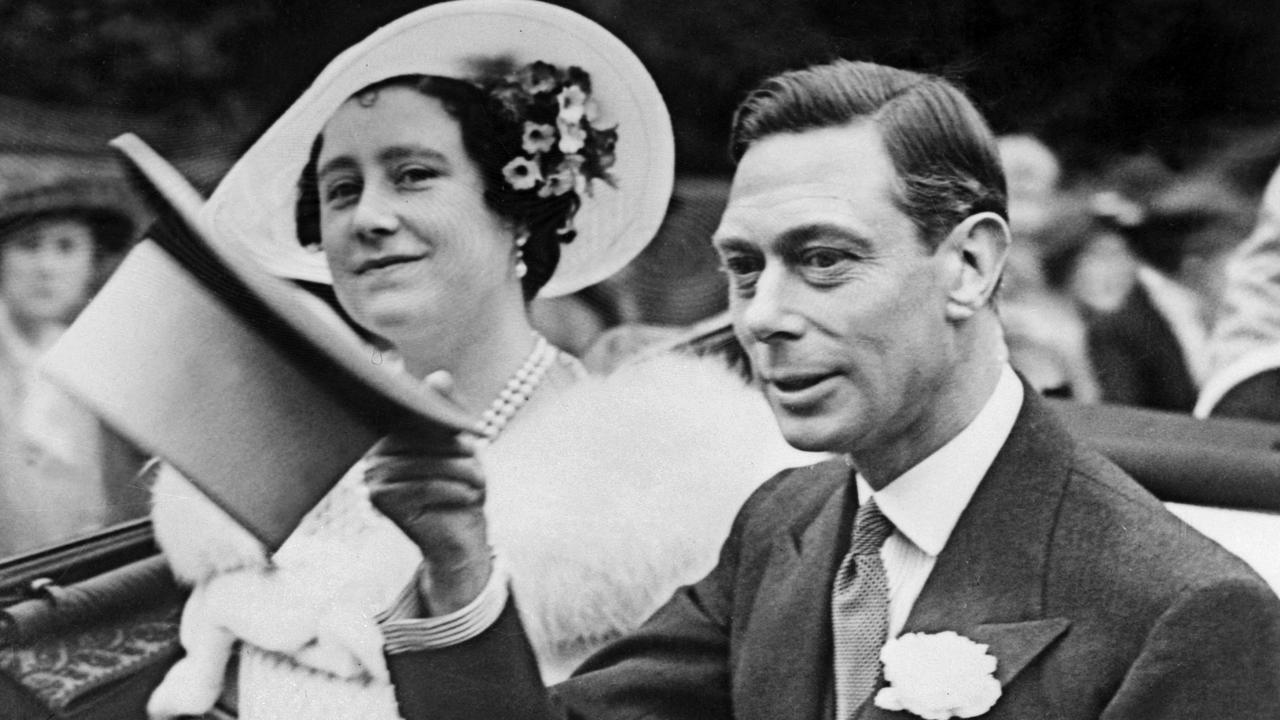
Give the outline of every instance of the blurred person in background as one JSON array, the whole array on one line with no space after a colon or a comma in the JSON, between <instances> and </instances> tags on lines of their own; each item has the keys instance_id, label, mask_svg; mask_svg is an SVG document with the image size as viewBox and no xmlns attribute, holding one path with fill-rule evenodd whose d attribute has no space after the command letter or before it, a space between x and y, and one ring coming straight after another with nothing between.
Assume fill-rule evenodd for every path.
<instances>
[{"instance_id":1,"label":"blurred person in background","mask_svg":"<svg viewBox=\"0 0 1280 720\"><path fill-rule=\"evenodd\" d=\"M1253 232L1225 259L1218 315L1209 340L1209 374L1197 402L1195 414L1200 417L1218 416L1260 419L1280 422L1280 172L1279 168L1272 176L1264 192Z\"/></svg>"},{"instance_id":2,"label":"blurred person in background","mask_svg":"<svg viewBox=\"0 0 1280 720\"><path fill-rule=\"evenodd\" d=\"M1206 370L1206 340L1220 286L1222 258L1239 236L1239 198L1224 185L1201 179L1177 178L1145 161L1128 161L1098 184L1101 190L1081 194L1082 200L1054 223L1044 262L1049 285L1063 289L1085 318L1089 356L1105 402L1182 412L1190 412Z\"/></svg>"},{"instance_id":3,"label":"blurred person in background","mask_svg":"<svg viewBox=\"0 0 1280 720\"><path fill-rule=\"evenodd\" d=\"M119 444L105 436L95 416L36 373L36 361L73 320L131 238L134 226L126 195L112 185L84 180L65 180L10 190L0 198L0 516L0 547L7 554L33 549L98 529L115 520L122 506L104 480L104 455Z\"/></svg>"},{"instance_id":4,"label":"blurred person in background","mask_svg":"<svg viewBox=\"0 0 1280 720\"><path fill-rule=\"evenodd\" d=\"M1188 412L1194 401L1195 387L1182 350L1168 320L1160 313L1144 286L1138 282L1139 261L1126 239L1126 225L1113 214L1100 214L1099 208L1078 208L1060 222L1052 251L1046 255L1046 276L1050 285L1065 292L1085 320L1088 357L1095 371L1102 402Z\"/></svg>"},{"instance_id":5,"label":"blurred person in background","mask_svg":"<svg viewBox=\"0 0 1280 720\"><path fill-rule=\"evenodd\" d=\"M1046 280L1043 265L1049 234L1061 212L1063 196L1059 186L1061 170L1057 157L1049 147L1032 135L1008 135L998 138L997 146L1007 179L1010 225L1014 236L1001 285L998 306L1005 329L1011 364L1021 372L1034 389L1047 396L1071 398L1085 402L1097 402L1100 394L1087 353L1085 325L1078 311L1066 296L1050 287Z\"/></svg>"}]
</instances>

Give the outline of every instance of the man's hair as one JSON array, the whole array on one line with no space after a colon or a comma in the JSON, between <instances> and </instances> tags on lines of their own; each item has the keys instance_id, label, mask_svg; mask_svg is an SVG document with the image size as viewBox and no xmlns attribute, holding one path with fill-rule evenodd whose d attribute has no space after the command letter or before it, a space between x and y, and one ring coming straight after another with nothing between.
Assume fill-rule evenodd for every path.
<instances>
[{"instance_id":1,"label":"man's hair","mask_svg":"<svg viewBox=\"0 0 1280 720\"><path fill-rule=\"evenodd\" d=\"M991 211L1007 219L1005 179L992 131L969 99L952 84L941 78L870 63L842 60L783 73L765 80L740 103L733 120L730 152L737 163L753 143L773 135L842 126L865 119L877 126L897 175L899 191L894 198L901 210L916 224L926 245L933 249L962 219L979 212Z\"/></svg>"}]
</instances>

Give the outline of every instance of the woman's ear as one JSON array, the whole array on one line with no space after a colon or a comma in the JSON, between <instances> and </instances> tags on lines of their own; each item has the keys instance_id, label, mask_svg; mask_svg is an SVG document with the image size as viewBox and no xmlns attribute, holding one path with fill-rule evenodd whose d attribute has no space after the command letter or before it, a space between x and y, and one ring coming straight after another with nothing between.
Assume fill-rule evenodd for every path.
<instances>
[{"instance_id":1,"label":"woman's ear","mask_svg":"<svg viewBox=\"0 0 1280 720\"><path fill-rule=\"evenodd\" d=\"M953 321L966 320L991 301L1003 271L1011 240L1010 230L1005 219L993 212L981 212L968 217L953 229L945 242L960 260L947 298L947 317Z\"/></svg>"}]
</instances>

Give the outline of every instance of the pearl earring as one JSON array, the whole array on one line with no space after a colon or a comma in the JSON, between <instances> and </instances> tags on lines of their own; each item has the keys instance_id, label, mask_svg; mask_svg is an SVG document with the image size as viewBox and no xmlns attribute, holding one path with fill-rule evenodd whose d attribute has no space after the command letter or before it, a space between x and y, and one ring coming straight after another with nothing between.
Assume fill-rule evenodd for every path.
<instances>
[{"instance_id":1,"label":"pearl earring","mask_svg":"<svg viewBox=\"0 0 1280 720\"><path fill-rule=\"evenodd\" d=\"M524 261L523 248L529 238L528 233L522 233L515 239L516 254L515 273L518 278L523 278L527 275L528 267Z\"/></svg>"}]
</instances>

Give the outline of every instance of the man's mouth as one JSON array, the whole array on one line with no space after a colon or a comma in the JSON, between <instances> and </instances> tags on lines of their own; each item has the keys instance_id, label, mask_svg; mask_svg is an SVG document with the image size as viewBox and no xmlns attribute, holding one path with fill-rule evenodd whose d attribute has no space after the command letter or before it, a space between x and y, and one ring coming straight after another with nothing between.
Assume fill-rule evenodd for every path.
<instances>
[{"instance_id":1,"label":"man's mouth","mask_svg":"<svg viewBox=\"0 0 1280 720\"><path fill-rule=\"evenodd\" d=\"M799 393L814 387L828 379L834 377L836 373L816 373L812 374L802 374L782 375L766 378L766 382L780 392L785 393Z\"/></svg>"}]
</instances>

